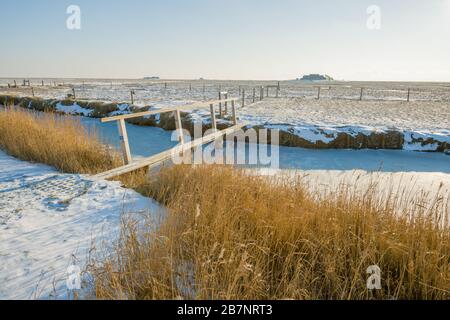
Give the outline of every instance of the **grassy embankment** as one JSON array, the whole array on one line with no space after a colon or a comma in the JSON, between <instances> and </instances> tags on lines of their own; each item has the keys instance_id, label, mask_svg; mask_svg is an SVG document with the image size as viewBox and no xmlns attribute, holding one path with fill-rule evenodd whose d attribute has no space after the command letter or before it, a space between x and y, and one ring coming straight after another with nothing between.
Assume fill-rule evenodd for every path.
<instances>
[{"instance_id":1,"label":"grassy embankment","mask_svg":"<svg viewBox=\"0 0 450 320\"><path fill-rule=\"evenodd\" d=\"M154 198L167 206L167 215L157 230L153 227L138 231L135 223L129 221L124 225L121 240L111 258L100 262L92 271L95 278L96 296L101 299L127 298L132 299L174 299L178 298L229 299L361 299L368 298L391 299L450 299L450 231L448 227L448 205L437 199L435 205L429 210L419 207L410 208L401 215L395 212L393 204L398 198L382 204L369 192L362 198L349 194L344 190L325 200L318 200L307 192L300 181L289 180L275 185L266 178L248 176L243 172L231 168L207 166L192 167L180 166L165 169L147 181L142 173L138 182L132 184L139 192ZM94 173L118 165L120 161L116 153L103 146L95 134L87 132L75 118L10 110L0 112L0 148L21 159L49 164L65 172ZM367 267L377 265L381 268L382 291L369 291L366 286Z\"/></svg>"}]
</instances>

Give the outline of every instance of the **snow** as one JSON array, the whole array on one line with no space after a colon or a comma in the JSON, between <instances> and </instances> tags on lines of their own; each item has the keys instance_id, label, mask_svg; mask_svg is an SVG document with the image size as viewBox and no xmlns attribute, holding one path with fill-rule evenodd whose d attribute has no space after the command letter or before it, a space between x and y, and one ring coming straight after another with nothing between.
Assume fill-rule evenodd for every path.
<instances>
[{"instance_id":1,"label":"snow","mask_svg":"<svg viewBox=\"0 0 450 320\"><path fill-rule=\"evenodd\" d=\"M67 114L76 115L90 116L94 110L92 109L87 109L80 106L76 103L74 103L71 105L63 105L63 104L59 102L56 106L56 110L63 113Z\"/></svg>"},{"instance_id":2,"label":"snow","mask_svg":"<svg viewBox=\"0 0 450 320\"><path fill-rule=\"evenodd\" d=\"M153 200L141 196L135 192L121 187L119 183L96 180L86 176L61 174L47 166L27 163L13 158L0 151L0 299L16 299L47 298L51 295L63 299L67 293L65 284L67 267L74 263L83 269L93 247L100 248L116 239L122 213L136 217L149 214L160 214L162 209Z\"/></svg>"}]
</instances>

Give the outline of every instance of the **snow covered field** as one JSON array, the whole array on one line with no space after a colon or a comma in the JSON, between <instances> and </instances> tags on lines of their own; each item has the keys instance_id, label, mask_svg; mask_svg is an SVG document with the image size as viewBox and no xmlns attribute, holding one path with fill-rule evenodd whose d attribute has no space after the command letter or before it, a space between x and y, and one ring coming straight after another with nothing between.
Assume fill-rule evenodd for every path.
<instances>
[{"instance_id":1,"label":"snow covered field","mask_svg":"<svg viewBox=\"0 0 450 320\"><path fill-rule=\"evenodd\" d=\"M254 125L264 125L271 128L278 128L285 131L292 130L297 135L313 142L318 141L329 142L335 139L338 133L343 132L356 136L359 132L369 136L372 132L387 132L392 130L404 133L405 139L403 150L433 150L437 147L432 144L423 146L419 143L413 143L412 140L421 138L425 139L432 138L437 141L450 143L450 104L446 103L417 101L408 103L403 101L382 101L322 100L315 100L300 98L276 98L264 100L243 108L239 112L240 118Z\"/></svg>"},{"instance_id":2,"label":"snow covered field","mask_svg":"<svg viewBox=\"0 0 450 320\"><path fill-rule=\"evenodd\" d=\"M281 81L280 99L266 98L259 103L259 86L274 85L275 81L218 81L202 80L182 81L160 80L119 80L43 79L45 86L39 86L41 79L35 79L34 96L49 99L64 99L75 90L77 99L121 103L118 108L122 111L114 111L110 115L129 112L130 92L134 91L134 102L136 106L159 108L182 105L205 100L218 99L218 91L228 91L230 97L241 96L245 90L246 107L238 111L238 117L254 125L263 125L270 128L278 128L302 138L312 143L320 142L331 143L341 131L355 137L361 133L367 136L373 133L384 133L391 130L404 134L403 150L434 151L443 143L450 144L450 85L445 83L436 84L426 83L357 83L347 82L307 83L295 81ZM31 96L30 87L7 88L7 83L12 83L12 79L0 79L0 94L13 94L21 96ZM75 104L71 106L58 104L57 110L66 113L89 116L93 109L85 109ZM210 115L204 111L194 111L194 118L206 118ZM406 90L411 87L411 102L406 102ZM317 86L322 86L321 99L317 101ZM364 87L363 101L359 101L360 87ZM256 103L252 104L253 98L253 88L256 88ZM269 93L273 97L275 93L273 87ZM421 143L428 139L434 139L428 143Z\"/></svg>"},{"instance_id":3,"label":"snow covered field","mask_svg":"<svg viewBox=\"0 0 450 320\"><path fill-rule=\"evenodd\" d=\"M71 265L78 265L82 270L89 256L96 255L92 248L99 249L110 244L117 235L122 213L133 215L156 214L161 211L160 207L151 200L143 197L134 192L123 188L117 182L96 181L86 176L61 174L47 166L19 161L0 151L0 299L64 298L67 294L66 290L67 268Z\"/></svg>"}]
</instances>

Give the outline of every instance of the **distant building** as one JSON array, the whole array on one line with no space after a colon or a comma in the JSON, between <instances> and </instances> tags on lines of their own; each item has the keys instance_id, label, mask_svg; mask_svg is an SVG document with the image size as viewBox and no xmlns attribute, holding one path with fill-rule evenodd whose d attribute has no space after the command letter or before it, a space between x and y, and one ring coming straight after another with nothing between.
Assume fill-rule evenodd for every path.
<instances>
[{"instance_id":1,"label":"distant building","mask_svg":"<svg viewBox=\"0 0 450 320\"><path fill-rule=\"evenodd\" d=\"M160 78L161 77L153 76L151 77L144 77L144 80L159 80Z\"/></svg>"},{"instance_id":2,"label":"distant building","mask_svg":"<svg viewBox=\"0 0 450 320\"><path fill-rule=\"evenodd\" d=\"M301 78L300 78L296 80L307 81L329 81L333 80L333 78L327 75L313 74L308 74L310 75L305 75Z\"/></svg>"}]
</instances>

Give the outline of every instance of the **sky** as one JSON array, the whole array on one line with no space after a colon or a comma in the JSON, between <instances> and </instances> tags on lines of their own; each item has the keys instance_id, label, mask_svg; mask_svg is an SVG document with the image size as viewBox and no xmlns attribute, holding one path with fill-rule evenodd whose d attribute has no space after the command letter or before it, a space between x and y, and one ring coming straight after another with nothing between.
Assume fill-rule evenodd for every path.
<instances>
[{"instance_id":1,"label":"sky","mask_svg":"<svg viewBox=\"0 0 450 320\"><path fill-rule=\"evenodd\" d=\"M141 78L147 76L157 76L167 79L228 79L281 80L294 79L304 74L315 73L328 74L338 80L435 81L450 81L450 0L171 0L0 0L0 77L128 78ZM80 29L67 29L67 20L72 16L66 12L70 4L80 7ZM374 5L379 9L379 14L367 9Z\"/></svg>"}]
</instances>

